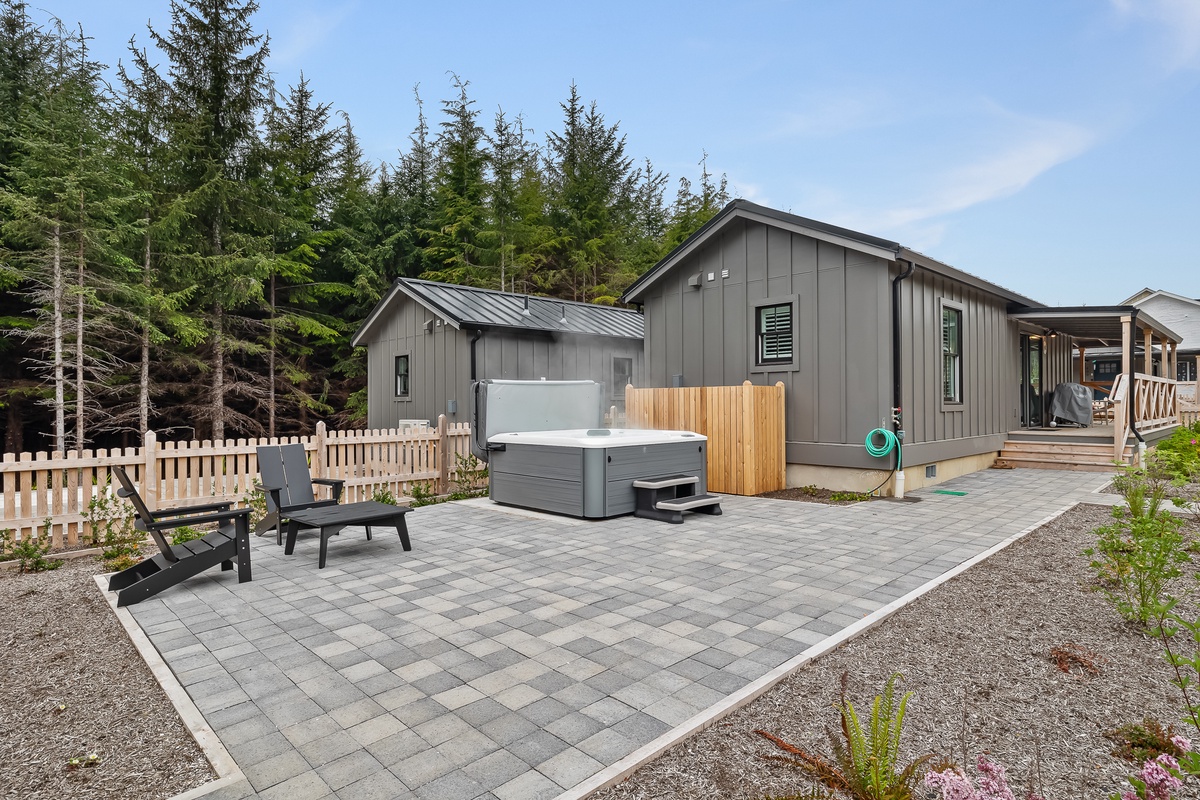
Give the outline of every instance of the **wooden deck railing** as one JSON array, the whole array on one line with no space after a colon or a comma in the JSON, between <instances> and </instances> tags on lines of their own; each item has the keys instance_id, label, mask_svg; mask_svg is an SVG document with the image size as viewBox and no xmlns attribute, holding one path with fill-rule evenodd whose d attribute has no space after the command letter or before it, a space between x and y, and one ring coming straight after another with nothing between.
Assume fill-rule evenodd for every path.
<instances>
[{"instance_id":1,"label":"wooden deck railing","mask_svg":"<svg viewBox=\"0 0 1200 800\"><path fill-rule=\"evenodd\" d=\"M1124 374L1118 375L1113 385L1112 398L1114 402L1114 456L1116 460L1122 460L1127 439L1130 433L1129 422L1129 404L1133 404L1134 421L1139 432L1144 434L1180 424L1182 419L1177 388L1178 382L1171 379L1137 373L1134 377L1132 390L1128 390L1128 381Z\"/></svg>"},{"instance_id":2,"label":"wooden deck railing","mask_svg":"<svg viewBox=\"0 0 1200 800\"><path fill-rule=\"evenodd\" d=\"M708 489L714 492L743 495L751 495L786 488L785 427L784 385L756 386L747 381L740 386L668 388L626 388L626 423L630 427L671 430L690 430L708 437L707 464Z\"/></svg>"},{"instance_id":3,"label":"wooden deck railing","mask_svg":"<svg viewBox=\"0 0 1200 800\"><path fill-rule=\"evenodd\" d=\"M124 501L116 500L110 476L112 466L125 466L150 508L206 503L219 496L247 503L259 478L256 449L260 445L301 442L308 453L314 477L340 478L346 482L343 503L369 499L376 490L387 490L398 496L409 493L414 482L431 482L437 491L446 491L458 455L469 456L469 425L447 423L443 415L437 428L420 428L330 432L319 422L314 436L216 441L158 442L154 432L147 432L142 447L78 452L4 454L0 467L0 531L12 531L17 540L49 534L55 549L92 543L92 523L112 514L125 514Z\"/></svg>"}]
</instances>

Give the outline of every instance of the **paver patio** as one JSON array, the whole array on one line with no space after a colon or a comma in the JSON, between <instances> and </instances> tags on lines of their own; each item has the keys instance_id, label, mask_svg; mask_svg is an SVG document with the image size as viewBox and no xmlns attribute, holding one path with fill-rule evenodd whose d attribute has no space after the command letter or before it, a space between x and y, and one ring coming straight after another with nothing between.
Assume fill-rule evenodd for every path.
<instances>
[{"instance_id":1,"label":"paver patio","mask_svg":"<svg viewBox=\"0 0 1200 800\"><path fill-rule=\"evenodd\" d=\"M317 571L317 536L303 533L291 557L269 537L253 539L254 582L239 585L231 573L212 572L129 609L247 777L209 798L406 798L530 800L557 796L812 646L999 542L1090 494L1109 480L1107 475L1034 470L990 470L955 479L937 488L968 492L964 497L917 491L920 503L875 502L842 507L729 496L722 517L692 516L681 526L633 518L587 521L533 514L473 501L420 508L408 516L413 549L406 554L395 536L380 529L372 541L352 529L331 541L328 567Z\"/></svg>"}]
</instances>

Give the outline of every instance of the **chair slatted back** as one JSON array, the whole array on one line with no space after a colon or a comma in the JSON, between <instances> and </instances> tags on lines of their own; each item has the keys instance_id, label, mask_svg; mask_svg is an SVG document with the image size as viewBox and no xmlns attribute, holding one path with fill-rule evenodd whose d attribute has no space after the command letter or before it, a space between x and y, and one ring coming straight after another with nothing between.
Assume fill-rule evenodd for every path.
<instances>
[{"instance_id":1,"label":"chair slatted back","mask_svg":"<svg viewBox=\"0 0 1200 800\"><path fill-rule=\"evenodd\" d=\"M271 446L259 446L257 450L259 467L262 485L280 488L280 503L285 507L314 503L313 486L304 446L301 442L283 445ZM269 493L267 493L267 512L277 512Z\"/></svg>"},{"instance_id":2,"label":"chair slatted back","mask_svg":"<svg viewBox=\"0 0 1200 800\"><path fill-rule=\"evenodd\" d=\"M178 557L174 553L170 544L160 531L150 529L149 525L154 522L154 517L137 491L123 466L113 466L112 471L122 486L116 491L119 496L130 500L133 505L138 518L135 522L135 527L140 530L148 532L165 558L170 561L177 561Z\"/></svg>"}]
</instances>

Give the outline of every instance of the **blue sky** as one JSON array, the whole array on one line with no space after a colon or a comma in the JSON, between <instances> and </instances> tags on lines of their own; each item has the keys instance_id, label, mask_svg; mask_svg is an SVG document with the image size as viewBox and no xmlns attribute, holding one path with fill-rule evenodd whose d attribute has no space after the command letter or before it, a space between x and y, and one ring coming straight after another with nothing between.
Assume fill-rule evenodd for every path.
<instances>
[{"instance_id":1,"label":"blue sky","mask_svg":"<svg viewBox=\"0 0 1200 800\"><path fill-rule=\"evenodd\" d=\"M281 87L296 83L302 69L318 98L348 113L371 159L393 161L417 121L411 88L418 83L432 124L438 121L439 100L453 96L448 71L470 81L470 93L488 118L501 106L509 116L521 113L540 139L561 124L560 104L571 82L628 136L628 152L677 176L697 177L699 157L707 150L710 170L727 175L736 196L893 240L1049 304L1116 304L1145 285L1200 298L1200 260L1196 253L1200 174L1200 0L844 0L840 2L542 3L262 0L255 25L271 35L270 67ZM84 26L99 60L112 64L126 56L129 36L148 46L147 21L164 34L169 28L169 0L36 0L32 5Z\"/></svg>"}]
</instances>

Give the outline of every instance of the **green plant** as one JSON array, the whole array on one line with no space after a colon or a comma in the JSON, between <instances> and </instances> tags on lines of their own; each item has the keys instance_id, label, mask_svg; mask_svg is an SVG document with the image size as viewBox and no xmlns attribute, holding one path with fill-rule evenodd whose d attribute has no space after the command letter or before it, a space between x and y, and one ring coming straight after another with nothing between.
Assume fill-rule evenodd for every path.
<instances>
[{"instance_id":1,"label":"green plant","mask_svg":"<svg viewBox=\"0 0 1200 800\"><path fill-rule=\"evenodd\" d=\"M431 505L440 502L430 483L419 481L411 484L409 489L409 493L412 500L411 506L414 508Z\"/></svg>"},{"instance_id":2,"label":"green plant","mask_svg":"<svg viewBox=\"0 0 1200 800\"><path fill-rule=\"evenodd\" d=\"M834 501L857 502L866 501L871 499L871 494L852 491L833 491L829 498Z\"/></svg>"},{"instance_id":3,"label":"green plant","mask_svg":"<svg viewBox=\"0 0 1200 800\"><path fill-rule=\"evenodd\" d=\"M91 544L96 545L109 546L113 543L142 538L142 534L134 529L134 515L132 505L127 501L119 497L113 489L110 480L106 480L89 501L85 517L91 529Z\"/></svg>"},{"instance_id":4,"label":"green plant","mask_svg":"<svg viewBox=\"0 0 1200 800\"><path fill-rule=\"evenodd\" d=\"M1155 447L1153 457L1159 461L1167 473L1174 479L1186 482L1200 477L1200 421L1177 428L1170 437L1158 443Z\"/></svg>"},{"instance_id":5,"label":"green plant","mask_svg":"<svg viewBox=\"0 0 1200 800\"><path fill-rule=\"evenodd\" d=\"M1121 471L1114 482L1126 501L1127 506L1112 509L1114 523L1097 529L1097 544L1083 552L1094 559L1089 564L1096 571L1103 592L1125 618L1149 627L1161 621L1159 606L1171 599L1166 588L1168 583L1182 574L1182 565L1190 561L1186 540L1180 530L1180 521L1162 505L1168 482L1160 465L1149 460L1145 468L1129 468Z\"/></svg>"},{"instance_id":6,"label":"green plant","mask_svg":"<svg viewBox=\"0 0 1200 800\"><path fill-rule=\"evenodd\" d=\"M57 569L64 564L60 559L51 559L45 558L52 548L50 534L51 520L47 519L43 525L43 535L38 537L25 536L11 547L12 559L18 561L18 572L23 573L33 573Z\"/></svg>"},{"instance_id":7,"label":"green plant","mask_svg":"<svg viewBox=\"0 0 1200 800\"><path fill-rule=\"evenodd\" d=\"M200 530L187 526L182 526L172 531L172 544L176 545L202 538L206 535L206 531Z\"/></svg>"},{"instance_id":8,"label":"green plant","mask_svg":"<svg viewBox=\"0 0 1200 800\"><path fill-rule=\"evenodd\" d=\"M472 455L464 455L456 452L452 480L455 488L448 496L447 500L458 500L481 496L486 494L488 474L487 466Z\"/></svg>"},{"instance_id":9,"label":"green plant","mask_svg":"<svg viewBox=\"0 0 1200 800\"><path fill-rule=\"evenodd\" d=\"M380 487L375 487L370 499L375 502L393 505L397 505L397 500L393 492L385 485Z\"/></svg>"},{"instance_id":10,"label":"green plant","mask_svg":"<svg viewBox=\"0 0 1200 800\"><path fill-rule=\"evenodd\" d=\"M772 755L764 758L798 768L833 791L843 793L859 800L908 800L918 796L917 772L934 758L933 754L924 755L902 766L899 759L900 740L907 703L912 693L907 691L896 703L895 685L901 673L895 673L887 680L882 694L874 697L868 726L864 728L856 709L846 696L848 677L842 674L839 708L841 723L841 738L829 731L830 745L834 755L832 760L795 746L763 730L754 731L793 757Z\"/></svg>"},{"instance_id":11,"label":"green plant","mask_svg":"<svg viewBox=\"0 0 1200 800\"><path fill-rule=\"evenodd\" d=\"M1158 720L1148 717L1139 724L1127 724L1106 732L1104 736L1114 743L1113 756L1139 764L1165 753L1177 758L1182 758L1187 752L1176 743L1171 740L1178 735L1173 726L1168 726L1165 730Z\"/></svg>"},{"instance_id":12,"label":"green plant","mask_svg":"<svg viewBox=\"0 0 1200 800\"><path fill-rule=\"evenodd\" d=\"M261 490L256 490L238 499L238 502L251 509L250 524L252 528L267 515L267 496L265 492Z\"/></svg>"},{"instance_id":13,"label":"green plant","mask_svg":"<svg viewBox=\"0 0 1200 800\"><path fill-rule=\"evenodd\" d=\"M7 561L12 560L16 557L11 554L15 543L15 532L11 529L0 529L0 561Z\"/></svg>"}]
</instances>

